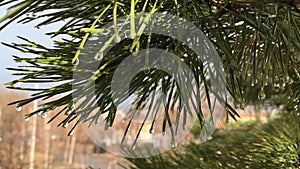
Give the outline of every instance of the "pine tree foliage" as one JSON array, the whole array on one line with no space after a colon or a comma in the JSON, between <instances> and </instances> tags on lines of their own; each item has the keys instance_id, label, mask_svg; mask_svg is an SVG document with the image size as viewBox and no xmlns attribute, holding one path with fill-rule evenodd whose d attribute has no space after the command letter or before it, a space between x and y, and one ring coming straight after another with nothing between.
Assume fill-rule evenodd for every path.
<instances>
[{"instance_id":1,"label":"pine tree foliage","mask_svg":"<svg viewBox=\"0 0 300 169\"><path fill-rule=\"evenodd\" d=\"M107 127L112 126L116 112L116 107L112 101L111 84L113 72L121 61L130 54L150 47L154 47L170 51L183 59L198 79L199 90L205 91L208 97L212 91L209 78L203 78L207 73L203 68L206 64L198 60L194 53L174 39L160 35L147 35L135 36L134 31L131 37L121 41L110 50L104 57L104 62L99 67L96 74L94 70L84 69L74 66L75 61L87 64L94 61L94 58L86 59L82 51L92 34L100 31L103 26L121 17L129 17L141 12L165 12L183 18L197 26L209 38L216 48L224 68L228 91L236 106L242 107L252 89L256 88L255 98L263 100L270 98L266 88L278 88L277 92L282 93L289 101L289 107L299 107L300 89L300 13L297 7L300 2L296 0L287 1L281 0L181 0L147 0L143 1L133 0L129 1L121 0L79 0L75 1L59 0L5 0L0 3L1 6L11 4L9 11L0 21L1 30L13 22L26 23L37 20L36 28L62 22L62 26L56 31L47 33L52 38L63 37L59 40L53 40L55 44L53 47L45 46L24 37L19 37L24 43L3 44L25 53L30 53L34 57L18 56L13 56L15 61L25 64L16 68L7 68L21 77L17 80L7 83L8 88L19 90L34 91L31 98L17 101L13 103L21 107L37 99L57 98L52 101L40 105L38 110L29 114L31 116L40 112L45 112L59 107L63 107L62 111L52 117L49 123L58 116L65 115L65 119L60 125L74 121L74 127L80 122L89 120L96 123L100 115L105 114ZM146 101L151 101L151 92L160 87L167 96L165 116L162 131L168 126L169 109L173 108L175 102L180 101L180 93L173 78L161 71L152 69L148 72L139 73L132 82L130 88L130 94L137 93L136 105L141 108ZM16 83L55 83L54 87L36 89L30 88L16 87ZM233 107L224 99L228 116L234 119L238 116ZM73 74L78 72L89 75L90 79L73 79ZM85 95L91 95L95 93L97 97L86 100L80 104L76 102ZM92 90L89 85L90 80L96 85L96 91ZM204 120L201 112L197 112L200 122ZM210 99L206 96L209 107L213 108ZM99 111L95 114L90 113L99 106ZM72 105L77 105L75 113ZM196 100L195 105L199 105L199 100ZM118 30L113 35L117 36Z\"/></svg>"}]
</instances>

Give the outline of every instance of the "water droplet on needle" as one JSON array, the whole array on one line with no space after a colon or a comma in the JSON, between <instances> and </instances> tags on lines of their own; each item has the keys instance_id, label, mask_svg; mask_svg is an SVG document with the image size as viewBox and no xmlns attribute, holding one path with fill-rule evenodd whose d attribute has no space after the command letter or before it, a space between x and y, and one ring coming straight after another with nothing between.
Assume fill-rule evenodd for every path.
<instances>
[{"instance_id":1,"label":"water droplet on needle","mask_svg":"<svg viewBox=\"0 0 300 169\"><path fill-rule=\"evenodd\" d=\"M18 106L16 109L16 111L20 112L22 110L22 106Z\"/></svg>"},{"instance_id":2,"label":"water droplet on needle","mask_svg":"<svg viewBox=\"0 0 300 169\"><path fill-rule=\"evenodd\" d=\"M264 89L262 86L261 89L258 95L258 99L263 100L266 98L266 93L265 95Z\"/></svg>"},{"instance_id":3,"label":"water droplet on needle","mask_svg":"<svg viewBox=\"0 0 300 169\"><path fill-rule=\"evenodd\" d=\"M25 119L24 119L26 122L30 120L30 118L29 117L25 117Z\"/></svg>"},{"instance_id":4,"label":"water droplet on needle","mask_svg":"<svg viewBox=\"0 0 300 169\"><path fill-rule=\"evenodd\" d=\"M42 120L43 119L46 119L47 117L47 113L43 112L41 115Z\"/></svg>"},{"instance_id":5,"label":"water droplet on needle","mask_svg":"<svg viewBox=\"0 0 300 169\"><path fill-rule=\"evenodd\" d=\"M76 66L79 65L79 59L77 58L73 64L74 65Z\"/></svg>"},{"instance_id":6,"label":"water droplet on needle","mask_svg":"<svg viewBox=\"0 0 300 169\"><path fill-rule=\"evenodd\" d=\"M174 142L172 142L171 145L172 148L174 148L178 145Z\"/></svg>"},{"instance_id":7,"label":"water droplet on needle","mask_svg":"<svg viewBox=\"0 0 300 169\"><path fill-rule=\"evenodd\" d=\"M119 43L121 40L120 36L118 34L116 37L115 35L114 41L117 43Z\"/></svg>"},{"instance_id":8,"label":"water droplet on needle","mask_svg":"<svg viewBox=\"0 0 300 169\"><path fill-rule=\"evenodd\" d=\"M99 53L97 53L94 58L96 60L102 60L103 56L103 55L102 51L101 53L97 54Z\"/></svg>"},{"instance_id":9,"label":"water droplet on needle","mask_svg":"<svg viewBox=\"0 0 300 169\"><path fill-rule=\"evenodd\" d=\"M136 148L136 144L134 144L131 148L131 150L134 150Z\"/></svg>"},{"instance_id":10,"label":"water droplet on needle","mask_svg":"<svg viewBox=\"0 0 300 169\"><path fill-rule=\"evenodd\" d=\"M71 130L68 134L68 136L72 136L74 134L74 130Z\"/></svg>"},{"instance_id":11,"label":"water droplet on needle","mask_svg":"<svg viewBox=\"0 0 300 169\"><path fill-rule=\"evenodd\" d=\"M67 128L69 123L64 123L63 126L63 128Z\"/></svg>"}]
</instances>

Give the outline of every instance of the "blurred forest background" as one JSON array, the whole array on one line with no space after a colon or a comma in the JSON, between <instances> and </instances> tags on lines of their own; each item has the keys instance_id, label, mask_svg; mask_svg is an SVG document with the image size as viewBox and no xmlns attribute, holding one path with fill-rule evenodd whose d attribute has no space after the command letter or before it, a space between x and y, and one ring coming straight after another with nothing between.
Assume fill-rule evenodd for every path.
<instances>
[{"instance_id":1,"label":"blurred forest background","mask_svg":"<svg viewBox=\"0 0 300 169\"><path fill-rule=\"evenodd\" d=\"M104 150L94 144L88 137L79 125L72 136L68 136L68 130L63 127L57 127L61 119L57 119L48 125L47 122L51 117L44 117L36 116L36 120L35 124L33 118L29 119L25 119L25 115L32 111L33 107L33 104L29 104L18 109L16 106L8 106L7 104L13 101L29 97L29 95L24 92L18 92L9 90L2 87L0 89L0 162L0 169L27 169L30 165L30 158L32 155L32 144L33 138L35 143L33 151L34 151L34 161L32 161L34 168L39 168L70 169L70 168L75 169L87 168L88 166L101 167L111 167L113 168L117 166L117 161L125 160L106 152ZM60 110L58 109L51 112L54 113ZM32 130L36 130L35 134Z\"/></svg>"},{"instance_id":2,"label":"blurred forest background","mask_svg":"<svg viewBox=\"0 0 300 169\"><path fill-rule=\"evenodd\" d=\"M285 110L283 106L275 107L269 105L265 106L257 104L256 107L252 106L247 106L244 110L237 109L241 116L237 122L230 121L228 124L225 118L223 119L212 139L206 143L198 145L197 140L201 130L199 126L195 125L192 129L188 137L189 141L175 149L171 150L162 155L156 156L147 159L125 159L110 153L97 146L88 137L81 126L77 128L72 136L67 136L69 131L65 128L66 126L56 127L62 119L58 118L51 123L47 124L50 117L37 116L34 123L34 116L30 120L25 118L25 114L32 111L35 105L31 104L19 108L14 105L8 106L7 104L16 100L23 99L30 96L24 92L18 92L6 89L3 86L0 91L0 168L5 169L25 169L29 168L32 156L32 151L34 151L32 162L35 168L56 169L81 169L85 169L89 167L100 168L121 168L121 165L127 168L160 168L164 166L179 168L189 164L198 164L195 166L185 166L188 167L204 167L223 168L222 165L230 165L238 164L239 167L250 165L247 157L258 160L256 156L251 156L250 150L258 150L261 143L278 144L278 147L269 146L269 148L279 155L285 155L276 148L286 149L285 154L291 153L288 146L293 143L288 142L290 136L297 137L297 133L289 133L290 135L286 136L286 130L293 125L297 126L297 122L290 119L290 115L284 117L284 121L289 122L281 127L282 119L278 121L274 120L279 118ZM268 125L274 127L274 123L276 125L274 130L265 134ZM288 163L284 157L280 163L280 165ZM170 156L174 157L176 154L175 161L170 160ZM50 113L56 114L59 110L58 109ZM270 154L275 160L279 157ZM32 144L33 138L35 145L32 150ZM182 156L182 152L189 153ZM279 138L275 133L279 132ZM258 144L256 148L251 146ZM270 164L277 166L275 162ZM37 133L32 133L34 129ZM176 165L176 161L181 163ZM261 161L266 160L262 157ZM295 161L290 162L295 163Z\"/></svg>"}]
</instances>

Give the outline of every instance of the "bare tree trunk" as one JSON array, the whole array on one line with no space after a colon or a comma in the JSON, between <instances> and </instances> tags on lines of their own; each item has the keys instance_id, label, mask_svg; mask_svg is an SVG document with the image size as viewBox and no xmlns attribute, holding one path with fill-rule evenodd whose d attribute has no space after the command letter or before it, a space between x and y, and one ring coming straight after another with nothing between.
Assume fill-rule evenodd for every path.
<instances>
[{"instance_id":1,"label":"bare tree trunk","mask_svg":"<svg viewBox=\"0 0 300 169\"><path fill-rule=\"evenodd\" d=\"M30 142L31 140L30 153L29 168L30 169L34 169L34 165L35 153L36 137L36 122L37 124L36 119L37 121L36 116L35 114L32 118L32 127L31 138Z\"/></svg>"},{"instance_id":2,"label":"bare tree trunk","mask_svg":"<svg viewBox=\"0 0 300 169\"><path fill-rule=\"evenodd\" d=\"M2 142L2 133L3 135L1 128L2 128L1 123L2 110L2 106L0 106L0 142Z\"/></svg>"},{"instance_id":3,"label":"bare tree trunk","mask_svg":"<svg viewBox=\"0 0 300 169\"><path fill-rule=\"evenodd\" d=\"M270 120L272 114L272 110L269 109L271 108L267 108L266 111L266 116L267 120Z\"/></svg>"},{"instance_id":4,"label":"bare tree trunk","mask_svg":"<svg viewBox=\"0 0 300 169\"><path fill-rule=\"evenodd\" d=\"M2 110L2 106L0 106L0 142L2 142L2 136L3 134L1 128L2 130L1 122ZM0 158L0 164L2 164L2 158ZM1 165L0 168L1 169L2 169ZM1 156L0 155L0 157L1 157Z\"/></svg>"},{"instance_id":5,"label":"bare tree trunk","mask_svg":"<svg viewBox=\"0 0 300 169\"><path fill-rule=\"evenodd\" d=\"M10 138L9 149L10 154L9 158L10 156L9 161L9 168L12 169L13 169L13 158L14 160L13 154L14 150L13 152L13 146L14 142L13 134L14 132L12 131L14 131L13 127L13 123L12 119L9 120L10 132L9 130L10 134Z\"/></svg>"},{"instance_id":6,"label":"bare tree trunk","mask_svg":"<svg viewBox=\"0 0 300 169\"><path fill-rule=\"evenodd\" d=\"M21 136L22 140L23 140L25 141L21 141L20 150L20 157L19 155L20 161L20 168L22 169L24 164L24 159L25 149L26 143L25 145L26 136L26 132L25 121L22 121L21 130Z\"/></svg>"},{"instance_id":7,"label":"bare tree trunk","mask_svg":"<svg viewBox=\"0 0 300 169\"><path fill-rule=\"evenodd\" d=\"M48 169L52 169L53 168L53 164L54 160L53 156L50 156L49 157L48 168ZM51 139L52 141L51 135L51 131L50 133L50 138L49 147L51 147ZM49 156L51 154L53 155L53 152L50 148L49 150Z\"/></svg>"},{"instance_id":8,"label":"bare tree trunk","mask_svg":"<svg viewBox=\"0 0 300 169\"><path fill-rule=\"evenodd\" d=\"M30 154L29 169L34 169L34 165L35 153L36 137L36 127L37 119L36 115L33 115L32 120L32 124L31 141ZM38 106L37 100L34 100L33 105L33 111L36 111L37 109L37 104ZM38 84L35 84L35 88L38 88Z\"/></svg>"},{"instance_id":9,"label":"bare tree trunk","mask_svg":"<svg viewBox=\"0 0 300 169\"><path fill-rule=\"evenodd\" d=\"M74 133L75 134L71 136L71 143L70 147L69 156L68 163L71 164L72 164L73 160L74 152L76 141L76 134Z\"/></svg>"},{"instance_id":10,"label":"bare tree trunk","mask_svg":"<svg viewBox=\"0 0 300 169\"><path fill-rule=\"evenodd\" d=\"M256 106L258 105L254 106L254 109L255 113L254 111L255 115L255 119L259 122L261 121L261 110L260 106Z\"/></svg>"},{"instance_id":11,"label":"bare tree trunk","mask_svg":"<svg viewBox=\"0 0 300 169\"><path fill-rule=\"evenodd\" d=\"M67 137L65 145L64 157L63 157L66 162L68 160L68 156L70 145L70 139L72 138L68 137Z\"/></svg>"},{"instance_id":12,"label":"bare tree trunk","mask_svg":"<svg viewBox=\"0 0 300 169\"><path fill-rule=\"evenodd\" d=\"M45 136L44 135L45 139L45 158L44 156L45 160L44 167L46 169L48 169L49 165L49 154L50 150L49 152L50 148L50 135L51 125L49 124L44 124L44 128L45 132L44 130Z\"/></svg>"}]
</instances>

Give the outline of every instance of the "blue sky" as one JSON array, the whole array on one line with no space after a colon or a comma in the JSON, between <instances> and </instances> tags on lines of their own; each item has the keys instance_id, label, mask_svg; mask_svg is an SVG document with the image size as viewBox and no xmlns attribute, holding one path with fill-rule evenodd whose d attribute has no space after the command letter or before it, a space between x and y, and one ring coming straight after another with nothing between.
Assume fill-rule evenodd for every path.
<instances>
[{"instance_id":1,"label":"blue sky","mask_svg":"<svg viewBox=\"0 0 300 169\"><path fill-rule=\"evenodd\" d=\"M42 29L38 29L34 27L37 23L36 20L35 22L24 24L13 23L8 26L0 32L0 42L11 43L22 43L23 41L18 38L17 37L17 36L21 36L40 43L46 46L51 46L52 44L52 40L44 33L49 32L58 29L58 25L54 25L43 27ZM0 82L1 86L4 83L18 78L17 76L13 76L11 75L13 72L6 69L8 67L15 67L19 65L13 61L12 55L14 55L21 56L25 54L18 51L8 47L1 44L0 45L0 56L1 60L0 65ZM0 17L4 16L7 12L6 7L0 7ZM2 25L1 22L0 25Z\"/></svg>"}]
</instances>

